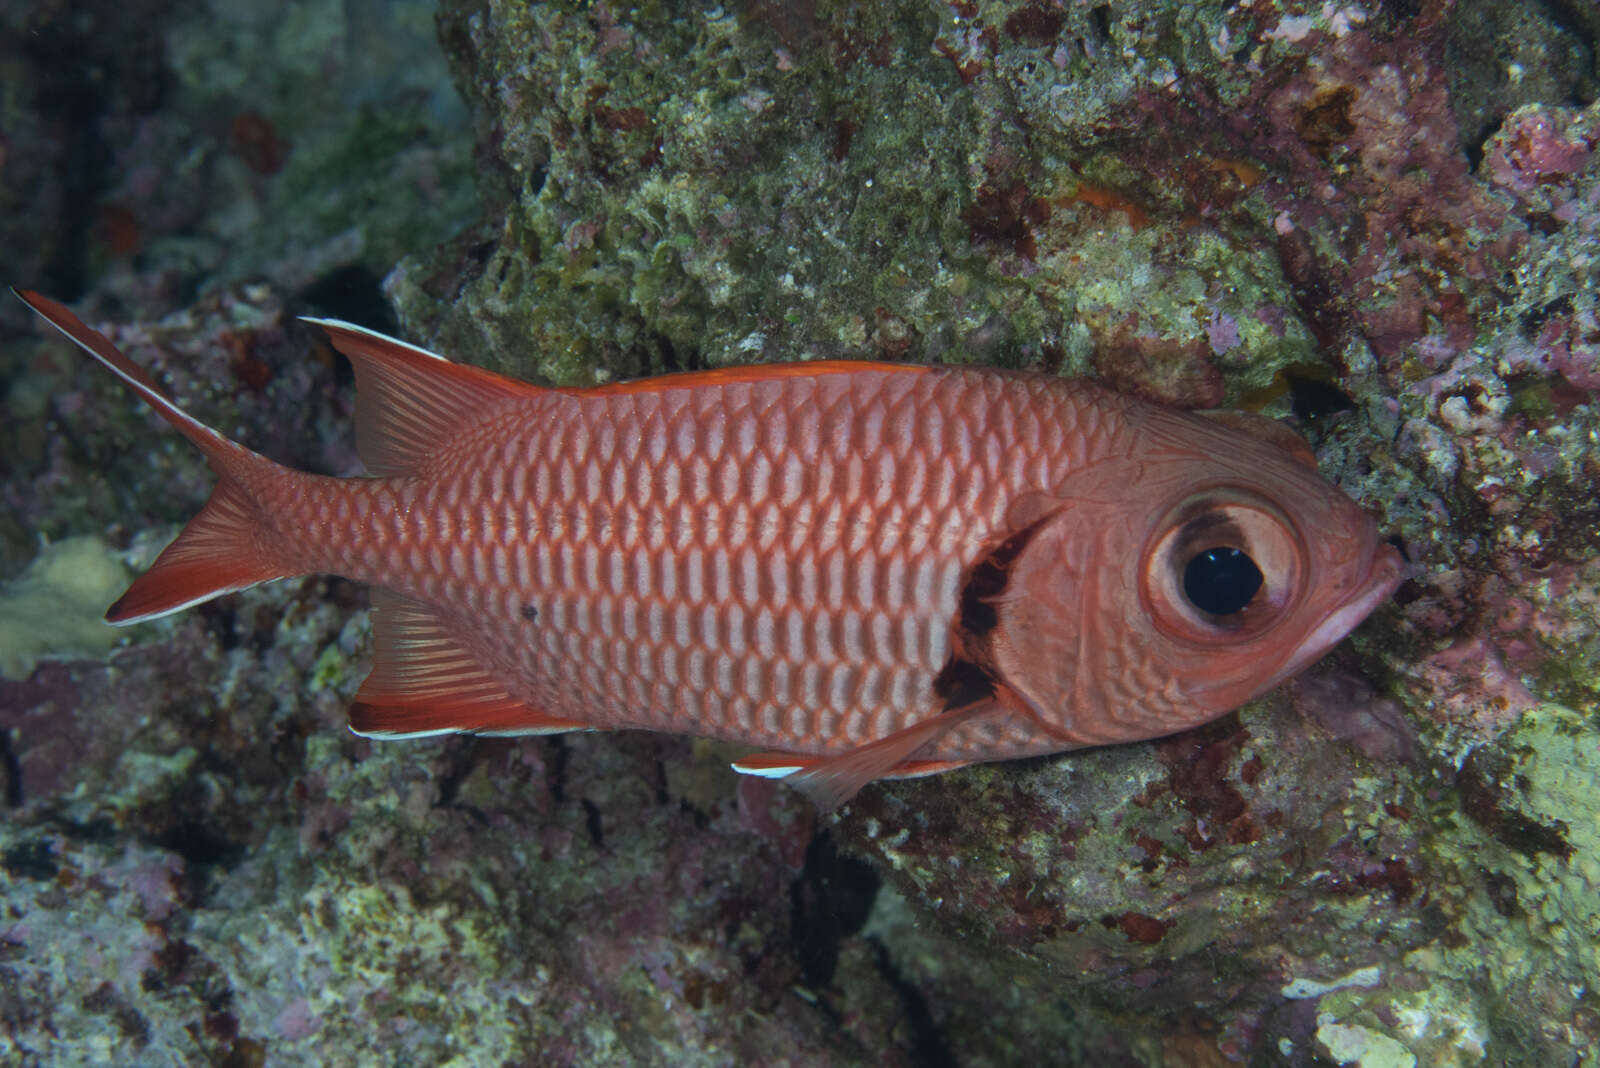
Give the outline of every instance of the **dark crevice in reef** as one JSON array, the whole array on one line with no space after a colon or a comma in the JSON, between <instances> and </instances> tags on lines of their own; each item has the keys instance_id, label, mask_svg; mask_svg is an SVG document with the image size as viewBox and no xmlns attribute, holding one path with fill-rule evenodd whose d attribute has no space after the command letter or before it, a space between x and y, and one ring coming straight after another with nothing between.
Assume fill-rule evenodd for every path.
<instances>
[{"instance_id":1,"label":"dark crevice in reef","mask_svg":"<svg viewBox=\"0 0 1600 1068\"><path fill-rule=\"evenodd\" d=\"M201 867L219 866L226 869L235 866L247 852L246 847L230 838L220 827L197 819L185 819L176 822L152 837L152 841L166 851L176 854L189 864Z\"/></svg>"},{"instance_id":2,"label":"dark crevice in reef","mask_svg":"<svg viewBox=\"0 0 1600 1068\"><path fill-rule=\"evenodd\" d=\"M604 837L601 810L597 804L585 797L580 802L585 814L586 829L592 843L596 849L604 849Z\"/></svg>"},{"instance_id":3,"label":"dark crevice in reef","mask_svg":"<svg viewBox=\"0 0 1600 1068\"><path fill-rule=\"evenodd\" d=\"M381 278L366 267L357 264L338 267L318 277L296 294L297 314L312 314L316 316L343 319L382 333L393 335L399 333L399 324L388 301L383 295Z\"/></svg>"},{"instance_id":4,"label":"dark crevice in reef","mask_svg":"<svg viewBox=\"0 0 1600 1068\"><path fill-rule=\"evenodd\" d=\"M1531 859L1543 853L1568 861L1575 850L1569 841L1567 824L1558 820L1543 825L1517 808L1514 802L1516 796L1515 777L1505 756L1487 747L1481 747L1472 751L1463 761L1455 782L1463 812L1505 846Z\"/></svg>"},{"instance_id":5,"label":"dark crevice in reef","mask_svg":"<svg viewBox=\"0 0 1600 1068\"><path fill-rule=\"evenodd\" d=\"M567 769L570 753L565 740L559 735L554 735L547 738L547 751L546 774L548 787L552 800L558 804L564 803L566 799L566 788Z\"/></svg>"},{"instance_id":6,"label":"dark crevice in reef","mask_svg":"<svg viewBox=\"0 0 1600 1068\"><path fill-rule=\"evenodd\" d=\"M49 841L43 837L20 842L8 848L0 858L0 867L13 879L49 880L55 878L60 867L55 859L54 850Z\"/></svg>"},{"instance_id":7,"label":"dark crevice in reef","mask_svg":"<svg viewBox=\"0 0 1600 1068\"><path fill-rule=\"evenodd\" d=\"M12 746L12 732L8 730L0 730L0 773L4 780L4 803L7 808L20 808L24 803L23 780L21 764Z\"/></svg>"},{"instance_id":8,"label":"dark crevice in reef","mask_svg":"<svg viewBox=\"0 0 1600 1068\"><path fill-rule=\"evenodd\" d=\"M53 231L55 235L37 283L60 299L75 301L87 288L92 232L98 214L92 208L111 185L114 149L105 139L102 119L111 114L146 114L161 108L171 82L166 61L162 22L142 3L95 5L92 11L76 5L40 5L13 43L0 52L15 56L30 69L23 82L36 86L32 107L60 138L51 165L61 189Z\"/></svg>"},{"instance_id":9,"label":"dark crevice in reef","mask_svg":"<svg viewBox=\"0 0 1600 1068\"><path fill-rule=\"evenodd\" d=\"M822 832L813 838L807 848L802 872L791 886L791 937L794 951L800 965L804 984L813 989L825 986L831 981L838 963L840 942L862 929L879 887L879 878L870 865L858 859L839 854L828 832Z\"/></svg>"},{"instance_id":10,"label":"dark crevice in reef","mask_svg":"<svg viewBox=\"0 0 1600 1068\"><path fill-rule=\"evenodd\" d=\"M903 977L895 967L888 951L879 939L871 938L877 968L880 974L900 998L905 1015L905 1021L912 1040L911 1054L913 1063L920 1068L956 1068L957 1063L934 1022L926 998L917 986Z\"/></svg>"},{"instance_id":11,"label":"dark crevice in reef","mask_svg":"<svg viewBox=\"0 0 1600 1068\"><path fill-rule=\"evenodd\" d=\"M435 807L444 808L455 807L460 788L479 763L485 751L485 739L470 737L445 752L444 766L438 780L438 798ZM482 821L483 816L470 806L464 806Z\"/></svg>"}]
</instances>

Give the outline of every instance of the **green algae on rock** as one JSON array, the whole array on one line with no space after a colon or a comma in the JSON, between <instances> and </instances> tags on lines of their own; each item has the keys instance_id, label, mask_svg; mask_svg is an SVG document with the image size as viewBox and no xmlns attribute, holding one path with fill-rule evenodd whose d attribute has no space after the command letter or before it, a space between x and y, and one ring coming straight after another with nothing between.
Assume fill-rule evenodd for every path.
<instances>
[{"instance_id":1,"label":"green algae on rock","mask_svg":"<svg viewBox=\"0 0 1600 1068\"><path fill-rule=\"evenodd\" d=\"M466 3L447 6L444 27L460 82L492 121L490 198L507 216L464 260L462 249L405 265L388 283L404 315L445 351L558 381L775 359L870 356L1092 369L1097 353L1146 344L1155 369L1122 377L1170 393L1195 387L1194 364L1205 369L1190 403L1213 404L1266 385L1282 367L1317 361L1310 337L1290 313L1291 289L1272 260L1229 253L1271 217L1260 202L1200 233L1165 224L1131 236L1104 230L1121 215L1093 206L1082 191L1090 180L1148 185L1151 177L1119 162L1115 143L1100 145L1056 97L1032 102L1056 118L1012 112L991 95L1013 76L1044 88L1097 85L1101 108L1171 77L1168 64L1107 44L1094 80L1063 76L1048 55L995 54L988 93L969 88L961 63L941 53L949 33L935 9L914 5L716 8L685 17L666 8L637 8L626 18L546 7ZM1101 40L1109 31L1078 12L1062 36ZM1167 196L1158 207L1167 223L1193 206ZM984 19L956 17L977 32Z\"/></svg>"}]
</instances>

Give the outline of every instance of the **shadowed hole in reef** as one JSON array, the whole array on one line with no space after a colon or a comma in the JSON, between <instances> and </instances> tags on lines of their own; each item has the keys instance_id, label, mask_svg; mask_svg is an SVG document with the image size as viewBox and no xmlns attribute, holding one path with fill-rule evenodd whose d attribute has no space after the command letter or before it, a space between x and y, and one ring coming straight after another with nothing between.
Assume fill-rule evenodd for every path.
<instances>
[{"instance_id":1,"label":"shadowed hole in reef","mask_svg":"<svg viewBox=\"0 0 1600 1068\"><path fill-rule=\"evenodd\" d=\"M333 269L315 279L294 295L288 310L292 315L343 320L361 327L392 336L400 334L399 324L383 293L381 278L362 265L350 265ZM333 361L335 384L347 388L354 383L354 366L342 354ZM314 328L316 338L322 338L321 328Z\"/></svg>"},{"instance_id":2,"label":"shadowed hole in reef","mask_svg":"<svg viewBox=\"0 0 1600 1068\"><path fill-rule=\"evenodd\" d=\"M649 339L654 345L654 361L653 373L670 373L707 370L710 366L702 352L693 348L680 351L667 335L655 334Z\"/></svg>"},{"instance_id":3,"label":"shadowed hole in reef","mask_svg":"<svg viewBox=\"0 0 1600 1068\"><path fill-rule=\"evenodd\" d=\"M563 803L566 798L565 791L568 761L570 754L565 740L560 734L546 738L546 773L548 787L552 800L558 804Z\"/></svg>"},{"instance_id":4,"label":"shadowed hole in reef","mask_svg":"<svg viewBox=\"0 0 1600 1068\"><path fill-rule=\"evenodd\" d=\"M585 798L580 802L585 814L586 829L593 845L597 850L604 847L604 838L601 814L599 807L589 799Z\"/></svg>"},{"instance_id":5,"label":"shadowed hole in reef","mask_svg":"<svg viewBox=\"0 0 1600 1068\"><path fill-rule=\"evenodd\" d=\"M40 838L19 843L8 848L0 858L0 866L10 878L19 879L49 880L55 877L59 868L52 846L47 840Z\"/></svg>"},{"instance_id":6,"label":"shadowed hole in reef","mask_svg":"<svg viewBox=\"0 0 1600 1068\"><path fill-rule=\"evenodd\" d=\"M791 887L791 939L806 987L824 987L831 981L838 962L840 941L859 931L865 923L879 887L879 877L865 861L839 854L827 832L816 835L808 845L802 871Z\"/></svg>"},{"instance_id":7,"label":"shadowed hole in reef","mask_svg":"<svg viewBox=\"0 0 1600 1068\"><path fill-rule=\"evenodd\" d=\"M1352 410L1356 404L1349 395L1333 384L1302 375L1286 374L1285 378L1289 387L1292 409L1295 416L1303 420L1315 419L1338 412Z\"/></svg>"},{"instance_id":8,"label":"shadowed hole in reef","mask_svg":"<svg viewBox=\"0 0 1600 1068\"><path fill-rule=\"evenodd\" d=\"M454 805L461 786L477 766L488 747L482 744L488 740L468 735L448 747L443 755L443 766L438 777L436 807L450 807ZM471 809L481 819L485 818L475 809Z\"/></svg>"},{"instance_id":9,"label":"shadowed hole in reef","mask_svg":"<svg viewBox=\"0 0 1600 1068\"><path fill-rule=\"evenodd\" d=\"M398 323L383 293L381 278L365 266L349 265L336 268L316 278L295 295L296 313L344 320L378 332L393 335L399 332Z\"/></svg>"},{"instance_id":10,"label":"shadowed hole in reef","mask_svg":"<svg viewBox=\"0 0 1600 1068\"><path fill-rule=\"evenodd\" d=\"M161 848L178 855L191 865L232 867L246 854L246 847L233 841L219 830L196 820L181 820L152 839Z\"/></svg>"},{"instance_id":11,"label":"shadowed hole in reef","mask_svg":"<svg viewBox=\"0 0 1600 1068\"><path fill-rule=\"evenodd\" d=\"M20 808L24 802L22 769L20 761L12 745L12 735L10 730L0 730L0 772L4 781L4 800L6 808Z\"/></svg>"}]
</instances>

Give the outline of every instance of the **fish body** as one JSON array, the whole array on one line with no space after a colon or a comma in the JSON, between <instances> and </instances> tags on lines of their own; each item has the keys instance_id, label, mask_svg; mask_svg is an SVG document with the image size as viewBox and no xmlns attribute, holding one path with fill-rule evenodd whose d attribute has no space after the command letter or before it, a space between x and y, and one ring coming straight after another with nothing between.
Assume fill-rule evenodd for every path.
<instances>
[{"instance_id":1,"label":"fish body","mask_svg":"<svg viewBox=\"0 0 1600 1068\"><path fill-rule=\"evenodd\" d=\"M114 371L205 451L221 480L208 505L106 615L115 624L148 619L269 578L328 571L374 587L375 665L350 711L354 730L373 737L639 728L726 738L769 750L734 766L789 780L829 805L876 778L1163 735L1209 720L1273 686L1322 654L1394 590L1402 564L1361 509L1317 474L1308 448L1291 433L1257 416L1187 414L1053 376L986 369L833 362L710 371L586 389L541 388L468 367L347 323L320 322L357 370L357 441L371 478L333 478L289 471L189 418L111 344L45 297L20 296Z\"/></svg>"}]
</instances>

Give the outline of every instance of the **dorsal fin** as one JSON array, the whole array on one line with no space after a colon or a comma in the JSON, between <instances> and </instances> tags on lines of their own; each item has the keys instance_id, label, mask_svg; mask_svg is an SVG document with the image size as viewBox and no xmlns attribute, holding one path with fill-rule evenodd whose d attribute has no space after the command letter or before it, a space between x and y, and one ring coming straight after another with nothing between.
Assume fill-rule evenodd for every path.
<instances>
[{"instance_id":1,"label":"dorsal fin","mask_svg":"<svg viewBox=\"0 0 1600 1068\"><path fill-rule=\"evenodd\" d=\"M1317 459L1314 451L1304 437L1282 422L1257 413L1240 410L1205 410L1196 413L1218 424L1223 425L1282 449L1299 462L1314 470L1318 469Z\"/></svg>"},{"instance_id":2,"label":"dorsal fin","mask_svg":"<svg viewBox=\"0 0 1600 1068\"><path fill-rule=\"evenodd\" d=\"M561 392L593 396L659 392L664 390L758 382L776 379L870 372L884 374L913 375L926 373L934 368L928 365L894 363L883 361L833 359L733 366L694 371L677 372L586 387L560 387Z\"/></svg>"},{"instance_id":3,"label":"dorsal fin","mask_svg":"<svg viewBox=\"0 0 1600 1068\"><path fill-rule=\"evenodd\" d=\"M588 387L541 387L511 379L471 365L456 364L435 353L369 329L339 320L302 317L304 321L323 327L336 348L352 361L357 379L356 433L358 451L369 472L387 477L417 474L432 453L487 407L500 401L555 392L580 396L603 396L760 381L769 379L866 372L924 374L930 367L871 361L833 360L732 367L664 375Z\"/></svg>"},{"instance_id":4,"label":"dorsal fin","mask_svg":"<svg viewBox=\"0 0 1600 1068\"><path fill-rule=\"evenodd\" d=\"M545 390L474 366L453 363L432 352L341 320L303 319L324 328L335 347L353 362L357 383L356 434L359 454L370 472L384 477L417 474L431 455L487 407L508 399L537 396Z\"/></svg>"}]
</instances>

